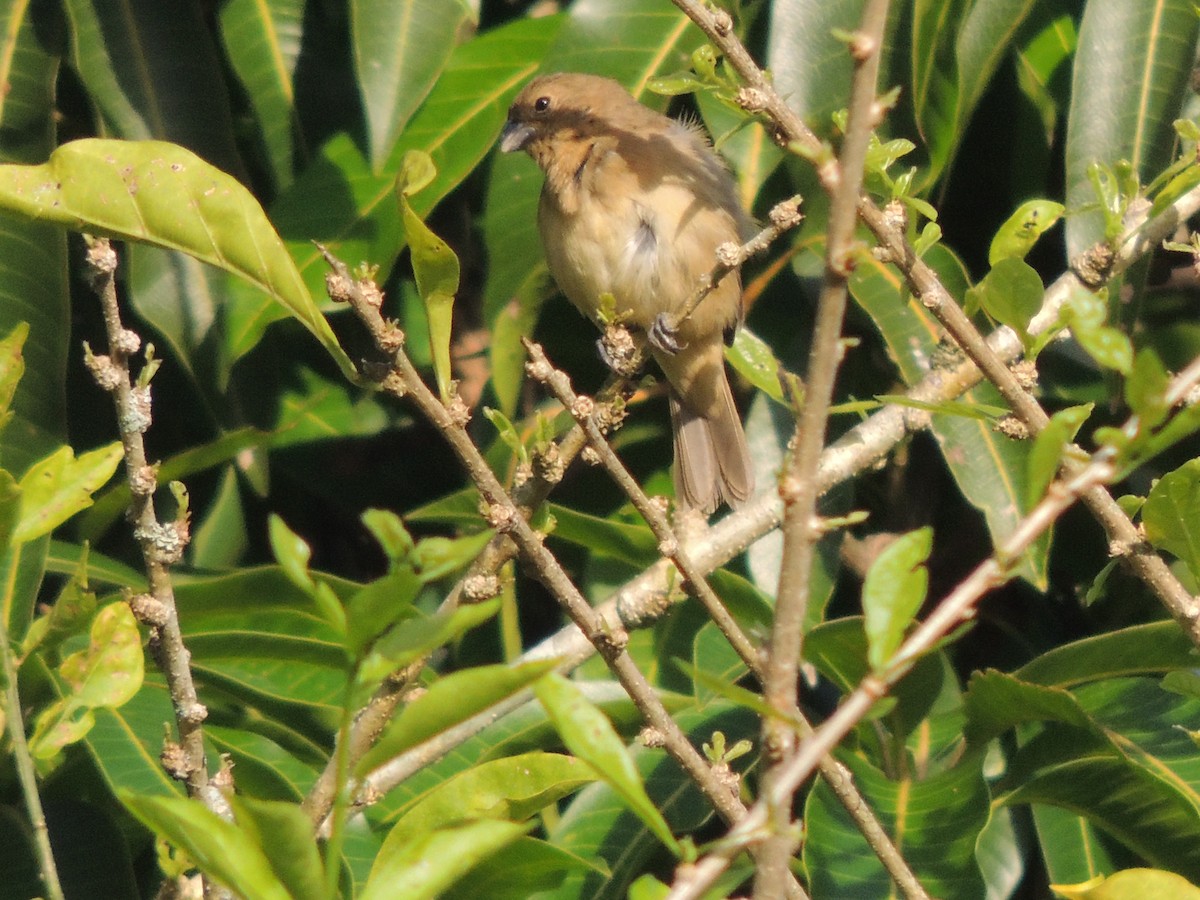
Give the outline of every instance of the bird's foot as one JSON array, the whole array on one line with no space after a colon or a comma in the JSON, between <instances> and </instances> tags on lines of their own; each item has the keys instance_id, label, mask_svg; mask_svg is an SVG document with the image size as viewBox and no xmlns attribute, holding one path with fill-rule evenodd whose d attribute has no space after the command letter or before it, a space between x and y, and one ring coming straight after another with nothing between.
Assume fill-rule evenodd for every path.
<instances>
[{"instance_id":1,"label":"bird's foot","mask_svg":"<svg viewBox=\"0 0 1200 900\"><path fill-rule=\"evenodd\" d=\"M600 356L606 366L619 375L632 376L641 367L637 345L628 329L621 325L611 324L605 328L603 335L597 342L597 348Z\"/></svg>"},{"instance_id":2,"label":"bird's foot","mask_svg":"<svg viewBox=\"0 0 1200 900\"><path fill-rule=\"evenodd\" d=\"M666 313L659 313L655 318L647 333L647 340L653 348L669 355L673 355L686 348L687 344L680 342L677 324L673 321L673 317Z\"/></svg>"}]
</instances>

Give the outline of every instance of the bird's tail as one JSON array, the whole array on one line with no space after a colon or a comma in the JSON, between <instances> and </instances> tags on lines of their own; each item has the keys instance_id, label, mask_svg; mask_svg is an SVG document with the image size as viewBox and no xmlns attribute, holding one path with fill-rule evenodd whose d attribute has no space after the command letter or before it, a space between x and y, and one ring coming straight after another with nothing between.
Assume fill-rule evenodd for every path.
<instances>
[{"instance_id":1,"label":"bird's tail","mask_svg":"<svg viewBox=\"0 0 1200 900\"><path fill-rule=\"evenodd\" d=\"M674 478L677 499L680 503L709 515L724 501L736 509L751 495L754 485L754 475L744 431L722 366L715 371L715 381L704 415L683 402L673 389L670 395L670 407L674 438L675 463Z\"/></svg>"}]
</instances>

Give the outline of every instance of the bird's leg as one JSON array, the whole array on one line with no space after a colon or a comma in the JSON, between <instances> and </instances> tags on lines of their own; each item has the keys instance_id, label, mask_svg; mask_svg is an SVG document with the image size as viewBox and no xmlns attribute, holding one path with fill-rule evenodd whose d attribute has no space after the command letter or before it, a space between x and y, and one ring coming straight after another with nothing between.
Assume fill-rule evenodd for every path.
<instances>
[{"instance_id":1,"label":"bird's leg","mask_svg":"<svg viewBox=\"0 0 1200 900\"><path fill-rule=\"evenodd\" d=\"M667 313L658 313L647 332L647 340L653 348L669 355L673 355L686 348L686 344L679 341L679 327L674 316Z\"/></svg>"}]
</instances>

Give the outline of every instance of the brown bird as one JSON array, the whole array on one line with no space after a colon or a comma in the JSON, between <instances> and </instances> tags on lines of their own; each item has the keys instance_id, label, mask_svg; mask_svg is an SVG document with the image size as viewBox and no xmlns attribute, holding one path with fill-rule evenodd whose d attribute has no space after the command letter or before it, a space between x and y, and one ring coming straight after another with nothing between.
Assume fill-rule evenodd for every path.
<instances>
[{"instance_id":1,"label":"brown bird","mask_svg":"<svg viewBox=\"0 0 1200 900\"><path fill-rule=\"evenodd\" d=\"M722 339L732 337L741 319L741 285L737 271L729 274L674 331L668 317L681 311L716 263L716 248L726 242L740 243L748 234L751 223L738 202L732 178L697 126L666 117L640 104L616 81L592 75L564 73L536 77L521 92L510 109L499 147L506 152L526 150L545 173L538 220L551 274L564 294L586 316L598 322L602 295L613 295L617 319L648 334L652 354L668 380L675 452L674 487L680 504L710 514L723 501L736 507L752 493L754 479L746 440L725 373Z\"/></svg>"}]
</instances>

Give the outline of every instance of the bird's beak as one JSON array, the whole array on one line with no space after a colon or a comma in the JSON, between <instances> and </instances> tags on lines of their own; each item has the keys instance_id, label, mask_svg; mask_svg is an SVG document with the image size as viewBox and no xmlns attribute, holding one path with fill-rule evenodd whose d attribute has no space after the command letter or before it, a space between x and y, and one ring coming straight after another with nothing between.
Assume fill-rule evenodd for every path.
<instances>
[{"instance_id":1,"label":"bird's beak","mask_svg":"<svg viewBox=\"0 0 1200 900\"><path fill-rule=\"evenodd\" d=\"M506 123L500 137L499 147L504 152L512 152L524 149L533 136L533 129L530 125L519 123L509 118Z\"/></svg>"}]
</instances>

